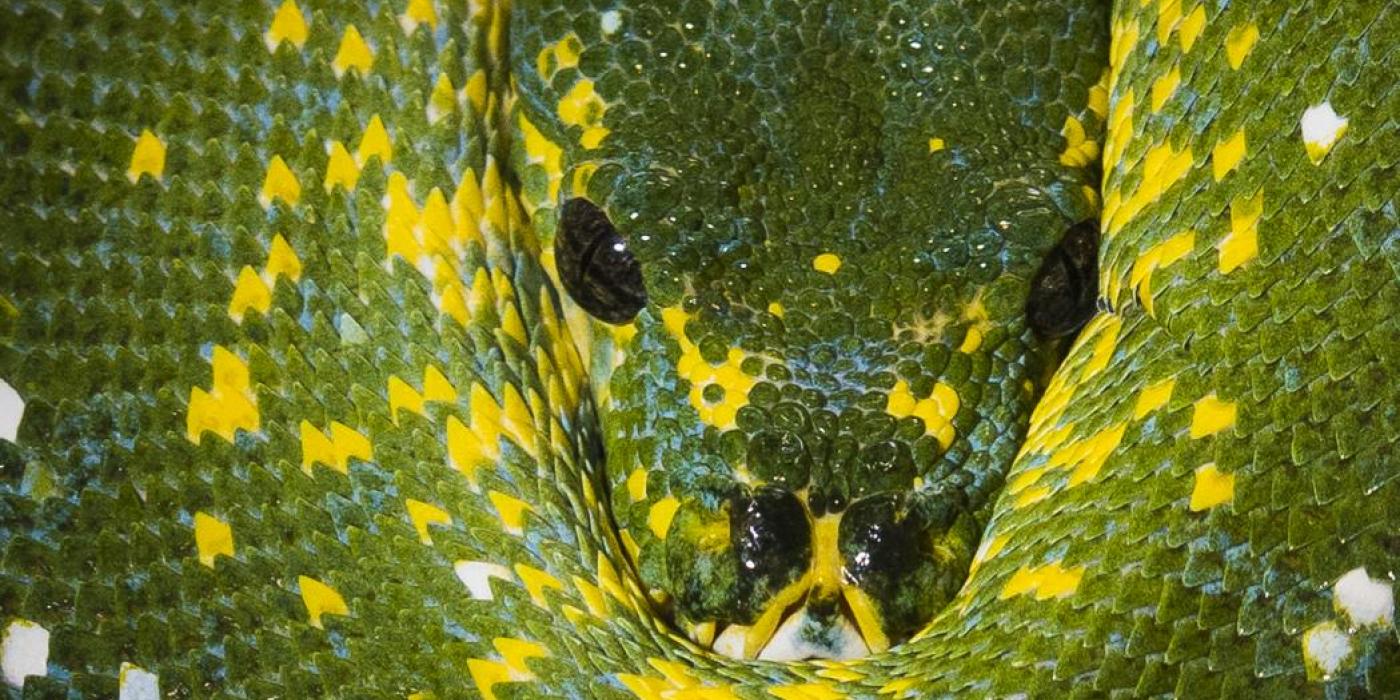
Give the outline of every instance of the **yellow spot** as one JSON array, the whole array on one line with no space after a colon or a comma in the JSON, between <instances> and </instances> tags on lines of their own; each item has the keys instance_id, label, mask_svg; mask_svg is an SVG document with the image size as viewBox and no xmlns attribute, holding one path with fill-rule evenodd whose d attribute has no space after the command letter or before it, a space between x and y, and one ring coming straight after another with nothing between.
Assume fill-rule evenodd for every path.
<instances>
[{"instance_id":1,"label":"yellow spot","mask_svg":"<svg viewBox=\"0 0 1400 700\"><path fill-rule=\"evenodd\" d=\"M784 315L785 311L783 305L779 302L774 301L769 303L767 309L769 313L781 319Z\"/></svg>"},{"instance_id":2,"label":"yellow spot","mask_svg":"<svg viewBox=\"0 0 1400 700\"><path fill-rule=\"evenodd\" d=\"M274 155L266 173L259 200L264 209L271 207L273 201L280 199L290 205L294 205L298 202L301 192L299 183L295 175L280 156Z\"/></svg>"},{"instance_id":3,"label":"yellow spot","mask_svg":"<svg viewBox=\"0 0 1400 700\"><path fill-rule=\"evenodd\" d=\"M1080 380L1084 382L1095 376L1108 366L1116 346L1116 342L1122 325L1122 318L1118 316L1109 316L1095 329L1097 338L1091 355L1084 367Z\"/></svg>"},{"instance_id":4,"label":"yellow spot","mask_svg":"<svg viewBox=\"0 0 1400 700\"><path fill-rule=\"evenodd\" d=\"M393 422L397 426L399 419L399 413L402 408L426 417L425 404L424 399L420 393L411 386L396 376L391 376L388 382L388 392L389 408Z\"/></svg>"},{"instance_id":5,"label":"yellow spot","mask_svg":"<svg viewBox=\"0 0 1400 700\"><path fill-rule=\"evenodd\" d=\"M233 557L235 553L232 533L229 525L225 522L199 510L194 517L195 537L199 561L203 565L210 568L214 568L215 557L219 555Z\"/></svg>"},{"instance_id":6,"label":"yellow spot","mask_svg":"<svg viewBox=\"0 0 1400 700\"><path fill-rule=\"evenodd\" d=\"M550 655L548 649L538 643L512 638L495 638L493 644L504 661L494 661L474 658L467 661L469 674L484 700L496 700L493 689L495 685L503 683L532 681L536 678L527 665L528 659L546 657Z\"/></svg>"},{"instance_id":7,"label":"yellow spot","mask_svg":"<svg viewBox=\"0 0 1400 700\"><path fill-rule=\"evenodd\" d=\"M449 416L447 420L447 435L449 462L452 467L466 476L473 491L477 490L476 471L481 465L494 463L499 453L495 442L486 443L475 433L454 416Z\"/></svg>"},{"instance_id":8,"label":"yellow spot","mask_svg":"<svg viewBox=\"0 0 1400 700\"><path fill-rule=\"evenodd\" d=\"M1219 271L1223 274L1229 273L1255 258L1258 253L1257 227L1263 208L1263 195L1261 191L1251 198L1237 197L1231 202L1231 231L1219 242Z\"/></svg>"},{"instance_id":9,"label":"yellow spot","mask_svg":"<svg viewBox=\"0 0 1400 700\"><path fill-rule=\"evenodd\" d=\"M426 113L427 118L430 124L435 124L455 111L457 103L457 96L448 77L445 73L439 76L430 95Z\"/></svg>"},{"instance_id":10,"label":"yellow spot","mask_svg":"<svg viewBox=\"0 0 1400 700\"><path fill-rule=\"evenodd\" d=\"M1041 485L1024 489L1018 493L1012 507L1018 509L1023 508L1048 498L1051 490L1049 486Z\"/></svg>"},{"instance_id":11,"label":"yellow spot","mask_svg":"<svg viewBox=\"0 0 1400 700\"><path fill-rule=\"evenodd\" d=\"M1083 125L1077 118L1072 115L1067 117L1060 134L1066 138L1065 150L1060 154L1060 163L1066 166L1080 168L1087 167L1097 159L1100 153L1100 147L1098 142L1087 138Z\"/></svg>"},{"instance_id":12,"label":"yellow spot","mask_svg":"<svg viewBox=\"0 0 1400 700\"><path fill-rule=\"evenodd\" d=\"M1107 171L1117 166L1119 159L1132 135L1135 104L1135 92L1130 88L1113 104L1113 110L1109 117L1104 154L1104 166ZM1106 212L1111 210L1106 198L1104 208ZM1117 192L1109 194L1117 197Z\"/></svg>"},{"instance_id":13,"label":"yellow spot","mask_svg":"<svg viewBox=\"0 0 1400 700\"><path fill-rule=\"evenodd\" d=\"M302 13L294 0L286 0L275 13L272 24L264 36L265 43L269 51L274 51L281 42L289 40L297 49L301 49L307 40L308 32L308 25Z\"/></svg>"},{"instance_id":14,"label":"yellow spot","mask_svg":"<svg viewBox=\"0 0 1400 700\"><path fill-rule=\"evenodd\" d=\"M994 558L1003 551L1009 540L1009 534L1001 533L983 541L972 562L968 574L968 580L972 579L974 575L983 563Z\"/></svg>"},{"instance_id":15,"label":"yellow spot","mask_svg":"<svg viewBox=\"0 0 1400 700\"><path fill-rule=\"evenodd\" d=\"M816 676L841 682L851 682L863 679L865 676L861 672L842 666L844 662L840 661L819 660L812 662L817 665L826 667L817 671Z\"/></svg>"},{"instance_id":16,"label":"yellow spot","mask_svg":"<svg viewBox=\"0 0 1400 700\"><path fill-rule=\"evenodd\" d=\"M648 476L648 471L642 467L638 467L631 473L626 481L628 493L633 502L639 502L645 500Z\"/></svg>"},{"instance_id":17,"label":"yellow spot","mask_svg":"<svg viewBox=\"0 0 1400 700\"><path fill-rule=\"evenodd\" d=\"M1076 591L1085 570L1084 566L1064 568L1058 560L1038 567L1021 566L1013 575L1004 586L998 597L1003 600L1022 595L1033 595L1036 600L1044 600L1068 597Z\"/></svg>"},{"instance_id":18,"label":"yellow spot","mask_svg":"<svg viewBox=\"0 0 1400 700\"><path fill-rule=\"evenodd\" d=\"M410 0L405 12L404 17L411 22L414 29L418 24L425 23L431 27L435 29L437 22L437 15L435 9L431 0Z\"/></svg>"},{"instance_id":19,"label":"yellow spot","mask_svg":"<svg viewBox=\"0 0 1400 700\"><path fill-rule=\"evenodd\" d=\"M1221 181L1226 174L1235 169L1247 153L1245 132L1243 127L1228 139L1217 144L1212 152L1213 174L1216 182Z\"/></svg>"},{"instance_id":20,"label":"yellow spot","mask_svg":"<svg viewBox=\"0 0 1400 700\"><path fill-rule=\"evenodd\" d=\"M582 45L576 35L570 34L554 43L547 45L537 54L536 65L538 74L547 81L559 71L564 69L576 67L582 50Z\"/></svg>"},{"instance_id":21,"label":"yellow spot","mask_svg":"<svg viewBox=\"0 0 1400 700\"><path fill-rule=\"evenodd\" d=\"M298 583L303 601L308 612L310 625L318 629L324 629L321 620L323 615L329 614L340 615L349 615L349 610L343 598L336 590L325 584L306 576L298 576Z\"/></svg>"},{"instance_id":22,"label":"yellow spot","mask_svg":"<svg viewBox=\"0 0 1400 700\"><path fill-rule=\"evenodd\" d=\"M1088 95L1088 108L1101 120L1107 116L1109 105L1108 89L1111 76L1111 70L1105 69L1102 74L1100 80L1090 88Z\"/></svg>"},{"instance_id":23,"label":"yellow spot","mask_svg":"<svg viewBox=\"0 0 1400 700\"><path fill-rule=\"evenodd\" d=\"M523 139L528 163L541 165L545 171L548 183L547 201L541 202L527 202L528 206L537 207L551 204L557 200L563 173L562 168L562 148L552 142L541 133L522 113L518 119Z\"/></svg>"},{"instance_id":24,"label":"yellow spot","mask_svg":"<svg viewBox=\"0 0 1400 700\"><path fill-rule=\"evenodd\" d=\"M359 167L351 157L344 145L338 141L333 141L330 146L329 156L324 183L325 190L329 193L337 186L341 186L348 192L353 192L360 174Z\"/></svg>"},{"instance_id":25,"label":"yellow spot","mask_svg":"<svg viewBox=\"0 0 1400 700\"><path fill-rule=\"evenodd\" d=\"M1154 314L1153 298L1151 288L1152 275L1156 270L1164 268L1182 259L1195 248L1195 231L1184 231L1144 251L1134 263L1129 276L1129 284L1136 290L1137 296L1150 316Z\"/></svg>"},{"instance_id":26,"label":"yellow spot","mask_svg":"<svg viewBox=\"0 0 1400 700\"><path fill-rule=\"evenodd\" d=\"M483 69L478 69L469 77L465 90L469 102L477 114L484 114L486 110L486 104L488 96L486 76Z\"/></svg>"},{"instance_id":27,"label":"yellow spot","mask_svg":"<svg viewBox=\"0 0 1400 700\"><path fill-rule=\"evenodd\" d=\"M1139 420L1166 405L1169 401L1173 393L1175 382L1175 378L1170 378L1144 388L1139 395L1134 408L1134 419Z\"/></svg>"},{"instance_id":28,"label":"yellow spot","mask_svg":"<svg viewBox=\"0 0 1400 700\"><path fill-rule=\"evenodd\" d=\"M606 109L606 103L596 94L593 81L588 79L581 79L559 100L557 112L562 122L568 125L582 127L584 131L580 143L586 148L595 148L610 131L600 125Z\"/></svg>"},{"instance_id":29,"label":"yellow spot","mask_svg":"<svg viewBox=\"0 0 1400 700\"><path fill-rule=\"evenodd\" d=\"M421 542L426 545L432 545L432 540L429 531L429 525L433 524L447 526L451 524L452 520L449 514L442 509L431 504L413 499L406 499L406 507L411 521Z\"/></svg>"},{"instance_id":30,"label":"yellow spot","mask_svg":"<svg viewBox=\"0 0 1400 700\"><path fill-rule=\"evenodd\" d=\"M690 382L689 400L702 422L723 429L733 428L738 410L748 404L748 393L758 380L743 372L741 366L746 354L738 348L730 348L725 360L720 365L712 365L703 358L698 348L685 334L685 325L688 320L687 314L680 307L669 307L662 310L663 324L680 346L681 356L677 363L678 374ZM704 398L704 388L712 383L724 389L722 400L713 404Z\"/></svg>"},{"instance_id":31,"label":"yellow spot","mask_svg":"<svg viewBox=\"0 0 1400 700\"><path fill-rule=\"evenodd\" d=\"M302 269L301 263L294 250L280 233L274 235L265 269L265 275L274 281L281 277L286 277L289 281L296 282L300 278Z\"/></svg>"},{"instance_id":32,"label":"yellow spot","mask_svg":"<svg viewBox=\"0 0 1400 700\"><path fill-rule=\"evenodd\" d=\"M242 360L222 346L215 346L212 358L213 384L209 392L197 387L192 388L187 412L187 438L198 445L205 430L213 432L231 443L237 430L258 431L260 420L255 398L251 390L248 368Z\"/></svg>"},{"instance_id":33,"label":"yellow spot","mask_svg":"<svg viewBox=\"0 0 1400 700\"><path fill-rule=\"evenodd\" d=\"M981 330L975 325L968 327L963 340L959 348L960 352L969 354L975 352L980 348L983 337Z\"/></svg>"},{"instance_id":34,"label":"yellow spot","mask_svg":"<svg viewBox=\"0 0 1400 700\"><path fill-rule=\"evenodd\" d=\"M1173 65L1170 71L1155 80L1151 88L1151 107L1154 113L1160 111L1167 101L1174 93L1180 82L1180 71L1178 66Z\"/></svg>"},{"instance_id":35,"label":"yellow spot","mask_svg":"<svg viewBox=\"0 0 1400 700\"><path fill-rule=\"evenodd\" d=\"M1112 27L1110 57L1110 67L1112 71L1111 83L1116 81L1117 77L1122 71L1127 59L1131 55L1139 36L1139 27L1136 21L1130 22L1114 22Z\"/></svg>"},{"instance_id":36,"label":"yellow spot","mask_svg":"<svg viewBox=\"0 0 1400 700\"><path fill-rule=\"evenodd\" d=\"M362 168L372 156L378 156L382 165L387 165L392 157L392 147L390 137L380 117L376 114L370 120L363 133L357 149L356 156L357 162Z\"/></svg>"},{"instance_id":37,"label":"yellow spot","mask_svg":"<svg viewBox=\"0 0 1400 700\"><path fill-rule=\"evenodd\" d=\"M907 696L908 692L917 685L919 679L911 677L902 677L889 682L879 688L878 693L882 695L903 695Z\"/></svg>"},{"instance_id":38,"label":"yellow spot","mask_svg":"<svg viewBox=\"0 0 1400 700\"><path fill-rule=\"evenodd\" d=\"M838 271L842 264L841 260L837 255L830 253L824 253L815 257L812 262L813 269L826 274L833 275Z\"/></svg>"},{"instance_id":39,"label":"yellow spot","mask_svg":"<svg viewBox=\"0 0 1400 700\"><path fill-rule=\"evenodd\" d=\"M769 694L782 700L840 700L848 696L843 693L839 692L826 685L818 683L806 683L786 685L768 687Z\"/></svg>"},{"instance_id":40,"label":"yellow spot","mask_svg":"<svg viewBox=\"0 0 1400 700\"><path fill-rule=\"evenodd\" d=\"M915 399L908 384L902 379L897 381L887 397L886 413L896 418L903 418L911 415L917 417L924 423L926 435L935 436L945 450L950 445L956 434L951 422L959 410L960 404L957 392L950 386L941 382L936 383L927 398Z\"/></svg>"},{"instance_id":41,"label":"yellow spot","mask_svg":"<svg viewBox=\"0 0 1400 700\"><path fill-rule=\"evenodd\" d=\"M1237 408L1235 403L1218 399L1214 393L1199 399L1195 404L1190 430L1191 439L1197 439L1215 434L1231 427L1235 424L1237 416Z\"/></svg>"},{"instance_id":42,"label":"yellow spot","mask_svg":"<svg viewBox=\"0 0 1400 700\"><path fill-rule=\"evenodd\" d=\"M1156 202L1164 192L1183 178L1191 170L1193 159L1189 146L1177 152L1167 141L1149 148L1142 162L1142 180L1126 201L1110 210L1106 199L1105 218L1109 220L1109 234L1116 233L1148 206Z\"/></svg>"},{"instance_id":43,"label":"yellow spot","mask_svg":"<svg viewBox=\"0 0 1400 700\"><path fill-rule=\"evenodd\" d=\"M664 540L680 504L674 496L668 496L651 505L648 515L648 525L650 529L657 538Z\"/></svg>"},{"instance_id":44,"label":"yellow spot","mask_svg":"<svg viewBox=\"0 0 1400 700\"><path fill-rule=\"evenodd\" d=\"M573 576L572 580L590 614L601 619L606 617L608 610L606 599L601 588L578 576Z\"/></svg>"},{"instance_id":45,"label":"yellow spot","mask_svg":"<svg viewBox=\"0 0 1400 700\"><path fill-rule=\"evenodd\" d=\"M1219 471L1214 463L1208 463L1195 470L1194 484L1188 508L1193 512L1199 512L1232 502L1234 494L1235 475Z\"/></svg>"},{"instance_id":46,"label":"yellow spot","mask_svg":"<svg viewBox=\"0 0 1400 700\"><path fill-rule=\"evenodd\" d=\"M349 459L353 457L365 461L372 461L372 446L368 439L358 432L337 421L332 421L329 437L308 421L303 420L300 425L300 434L302 446L302 470L309 475L315 463L320 463L342 474L348 474Z\"/></svg>"},{"instance_id":47,"label":"yellow spot","mask_svg":"<svg viewBox=\"0 0 1400 700\"><path fill-rule=\"evenodd\" d=\"M240 271L228 309L229 316L237 323L241 323L246 312L251 309L266 315L271 303L271 291L263 280L254 270L251 266L244 266Z\"/></svg>"},{"instance_id":48,"label":"yellow spot","mask_svg":"<svg viewBox=\"0 0 1400 700\"><path fill-rule=\"evenodd\" d=\"M1157 36L1159 45L1165 46L1172 32L1181 18L1181 0L1160 0L1158 9Z\"/></svg>"},{"instance_id":49,"label":"yellow spot","mask_svg":"<svg viewBox=\"0 0 1400 700\"><path fill-rule=\"evenodd\" d=\"M930 138L928 141L928 148L930 154L944 150L946 147L945 141L941 138Z\"/></svg>"},{"instance_id":50,"label":"yellow spot","mask_svg":"<svg viewBox=\"0 0 1400 700\"><path fill-rule=\"evenodd\" d=\"M1204 2L1195 8L1179 25L1178 37L1183 53L1190 52L1196 41L1205 29L1206 17Z\"/></svg>"},{"instance_id":51,"label":"yellow spot","mask_svg":"<svg viewBox=\"0 0 1400 700\"><path fill-rule=\"evenodd\" d=\"M526 589L533 603L542 608L548 609L547 600L544 593L544 588L552 588L559 591L565 590L563 584L556 578L547 572L518 562L514 568Z\"/></svg>"},{"instance_id":52,"label":"yellow spot","mask_svg":"<svg viewBox=\"0 0 1400 700\"><path fill-rule=\"evenodd\" d=\"M1257 26L1253 22L1232 28L1226 36L1226 53L1228 62L1232 69L1238 70L1246 58L1252 51L1260 36Z\"/></svg>"},{"instance_id":53,"label":"yellow spot","mask_svg":"<svg viewBox=\"0 0 1400 700\"><path fill-rule=\"evenodd\" d=\"M127 179L135 184L143 174L149 174L157 180L161 180L165 165L166 147L149 129L143 129L136 141L127 172Z\"/></svg>"},{"instance_id":54,"label":"yellow spot","mask_svg":"<svg viewBox=\"0 0 1400 700\"><path fill-rule=\"evenodd\" d=\"M488 493L488 497L496 508L505 530L508 534L517 535L523 534L524 514L527 510L533 510L527 502L498 491L493 490Z\"/></svg>"},{"instance_id":55,"label":"yellow spot","mask_svg":"<svg viewBox=\"0 0 1400 700\"><path fill-rule=\"evenodd\" d=\"M344 33L332 65L336 77L340 79L349 69L354 69L362 76L367 75L373 61L373 55L370 49L354 25L349 25Z\"/></svg>"}]
</instances>

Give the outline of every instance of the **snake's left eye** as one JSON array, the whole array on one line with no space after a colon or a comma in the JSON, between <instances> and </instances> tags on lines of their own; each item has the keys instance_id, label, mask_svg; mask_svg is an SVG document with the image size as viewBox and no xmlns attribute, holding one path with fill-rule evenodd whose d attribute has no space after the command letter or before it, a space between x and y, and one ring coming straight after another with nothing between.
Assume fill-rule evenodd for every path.
<instances>
[{"instance_id":1,"label":"snake's left eye","mask_svg":"<svg viewBox=\"0 0 1400 700\"><path fill-rule=\"evenodd\" d=\"M574 198L564 204L554 245L558 274L565 289L572 299L592 316L607 323L624 324L631 321L644 305L647 298L639 264L628 247L625 238L620 235L602 210L587 199Z\"/></svg>"},{"instance_id":2,"label":"snake's left eye","mask_svg":"<svg viewBox=\"0 0 1400 700\"><path fill-rule=\"evenodd\" d=\"M1097 260L1099 233L1095 222L1085 221L1070 228L1047 256L1033 279L1026 308L1027 318L1032 329L1041 337L1054 338L1074 334L1094 313L1098 279Z\"/></svg>"}]
</instances>

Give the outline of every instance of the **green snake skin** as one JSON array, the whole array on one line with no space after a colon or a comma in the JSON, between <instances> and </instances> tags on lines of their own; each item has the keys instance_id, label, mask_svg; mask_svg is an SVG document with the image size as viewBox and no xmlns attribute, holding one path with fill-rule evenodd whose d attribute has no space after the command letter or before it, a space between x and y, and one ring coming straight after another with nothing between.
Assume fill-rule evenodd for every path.
<instances>
[{"instance_id":1,"label":"green snake skin","mask_svg":"<svg viewBox=\"0 0 1400 700\"><path fill-rule=\"evenodd\" d=\"M213 2L34 0L0 6L0 688L13 697L518 697L823 700L842 697L1400 697L1394 578L1400 566L1400 171L1400 7L1392 2L1225 0L793 2L446 0ZM843 455L890 443L920 466L891 482L810 465L811 495L933 494L966 507L939 543L956 565L909 579L938 590L911 640L851 661L745 662L701 648L717 621L669 609L701 518L686 503L761 461L755 441L780 429ZM598 202L641 261L650 301L631 324L593 322L561 289L555 250L565 200ZM1099 313L1065 346L1035 339L1022 313L1032 273L1065 229L1087 218L1100 221ZM875 621L907 620L901 591L867 590ZM742 604L789 603L774 584Z\"/></svg>"}]
</instances>

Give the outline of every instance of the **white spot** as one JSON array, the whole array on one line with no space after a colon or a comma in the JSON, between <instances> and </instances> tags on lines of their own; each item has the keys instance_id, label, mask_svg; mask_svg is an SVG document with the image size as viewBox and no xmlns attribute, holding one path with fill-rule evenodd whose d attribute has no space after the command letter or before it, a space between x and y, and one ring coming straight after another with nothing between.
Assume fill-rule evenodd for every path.
<instances>
[{"instance_id":1,"label":"white spot","mask_svg":"<svg viewBox=\"0 0 1400 700\"><path fill-rule=\"evenodd\" d=\"M1393 619L1394 609L1394 599L1391 585L1385 581L1371 579L1364 568L1356 568L1343 575L1336 583L1333 590L1334 604L1338 612L1346 615L1355 626L1367 626L1390 623Z\"/></svg>"},{"instance_id":2,"label":"white spot","mask_svg":"<svg viewBox=\"0 0 1400 700\"><path fill-rule=\"evenodd\" d=\"M1307 108L1301 119L1302 136L1310 158L1315 163L1319 163L1347 128L1348 120L1336 113L1328 102Z\"/></svg>"},{"instance_id":3,"label":"white spot","mask_svg":"<svg viewBox=\"0 0 1400 700\"><path fill-rule=\"evenodd\" d=\"M1331 676L1342 667L1343 663L1351 653L1351 643L1349 635L1338 629L1333 622L1325 622L1317 625L1305 632L1303 638L1304 653L1307 661L1314 665L1325 676Z\"/></svg>"},{"instance_id":4,"label":"white spot","mask_svg":"<svg viewBox=\"0 0 1400 700\"><path fill-rule=\"evenodd\" d=\"M478 561L457 561L454 566L455 572L458 577L467 587L472 598L476 600L493 600L494 596L489 583L489 578L493 577L505 580L512 580L512 574L510 570L500 564Z\"/></svg>"},{"instance_id":5,"label":"white spot","mask_svg":"<svg viewBox=\"0 0 1400 700\"><path fill-rule=\"evenodd\" d=\"M620 26L620 16L618 12L614 10L605 12L600 15L600 28L604 35L610 35L617 31Z\"/></svg>"},{"instance_id":6,"label":"white spot","mask_svg":"<svg viewBox=\"0 0 1400 700\"><path fill-rule=\"evenodd\" d=\"M18 429L24 410L24 402L16 391L4 380L0 378L0 439L16 442Z\"/></svg>"},{"instance_id":7,"label":"white spot","mask_svg":"<svg viewBox=\"0 0 1400 700\"><path fill-rule=\"evenodd\" d=\"M869 654L869 650L855 627L845 615L839 616L839 626L835 629L826 629L826 624L810 617L805 606L797 613L789 616L776 631L772 639L759 654L759 659L780 662L819 658L839 660L860 658ZM815 643L811 638L817 633L832 640L830 644Z\"/></svg>"},{"instance_id":8,"label":"white spot","mask_svg":"<svg viewBox=\"0 0 1400 700\"><path fill-rule=\"evenodd\" d=\"M119 673L119 700L160 700L159 680L157 675L128 662L122 662Z\"/></svg>"},{"instance_id":9,"label":"white spot","mask_svg":"<svg viewBox=\"0 0 1400 700\"><path fill-rule=\"evenodd\" d=\"M50 634L46 629L31 621L19 619L14 621L6 628L0 647L0 666L6 682L15 687L23 687L25 679L29 676L46 676L48 659Z\"/></svg>"},{"instance_id":10,"label":"white spot","mask_svg":"<svg viewBox=\"0 0 1400 700\"><path fill-rule=\"evenodd\" d=\"M743 659L745 642L749 628L742 625L729 625L721 632L715 640L712 648L715 653L734 659Z\"/></svg>"}]
</instances>

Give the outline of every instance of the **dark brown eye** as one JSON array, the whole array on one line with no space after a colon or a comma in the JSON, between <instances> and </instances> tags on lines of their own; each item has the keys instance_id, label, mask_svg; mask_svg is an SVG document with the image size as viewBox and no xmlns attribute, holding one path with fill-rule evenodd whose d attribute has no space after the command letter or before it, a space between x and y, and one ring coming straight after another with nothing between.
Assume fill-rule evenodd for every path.
<instances>
[{"instance_id":1,"label":"dark brown eye","mask_svg":"<svg viewBox=\"0 0 1400 700\"><path fill-rule=\"evenodd\" d=\"M1097 223L1086 220L1070 228L1061 240L1049 253L1033 279L1026 308L1027 318L1032 330L1043 338L1056 338L1073 334L1084 325L1094 312L1098 281L1097 258L1099 235Z\"/></svg>"},{"instance_id":2,"label":"dark brown eye","mask_svg":"<svg viewBox=\"0 0 1400 700\"><path fill-rule=\"evenodd\" d=\"M647 298L639 264L629 249L626 241L616 230L604 212L586 199L576 198L566 202L562 208L559 231L555 239L555 258L560 279L569 296L592 316L607 323L620 324L630 322L645 304Z\"/></svg>"}]
</instances>

